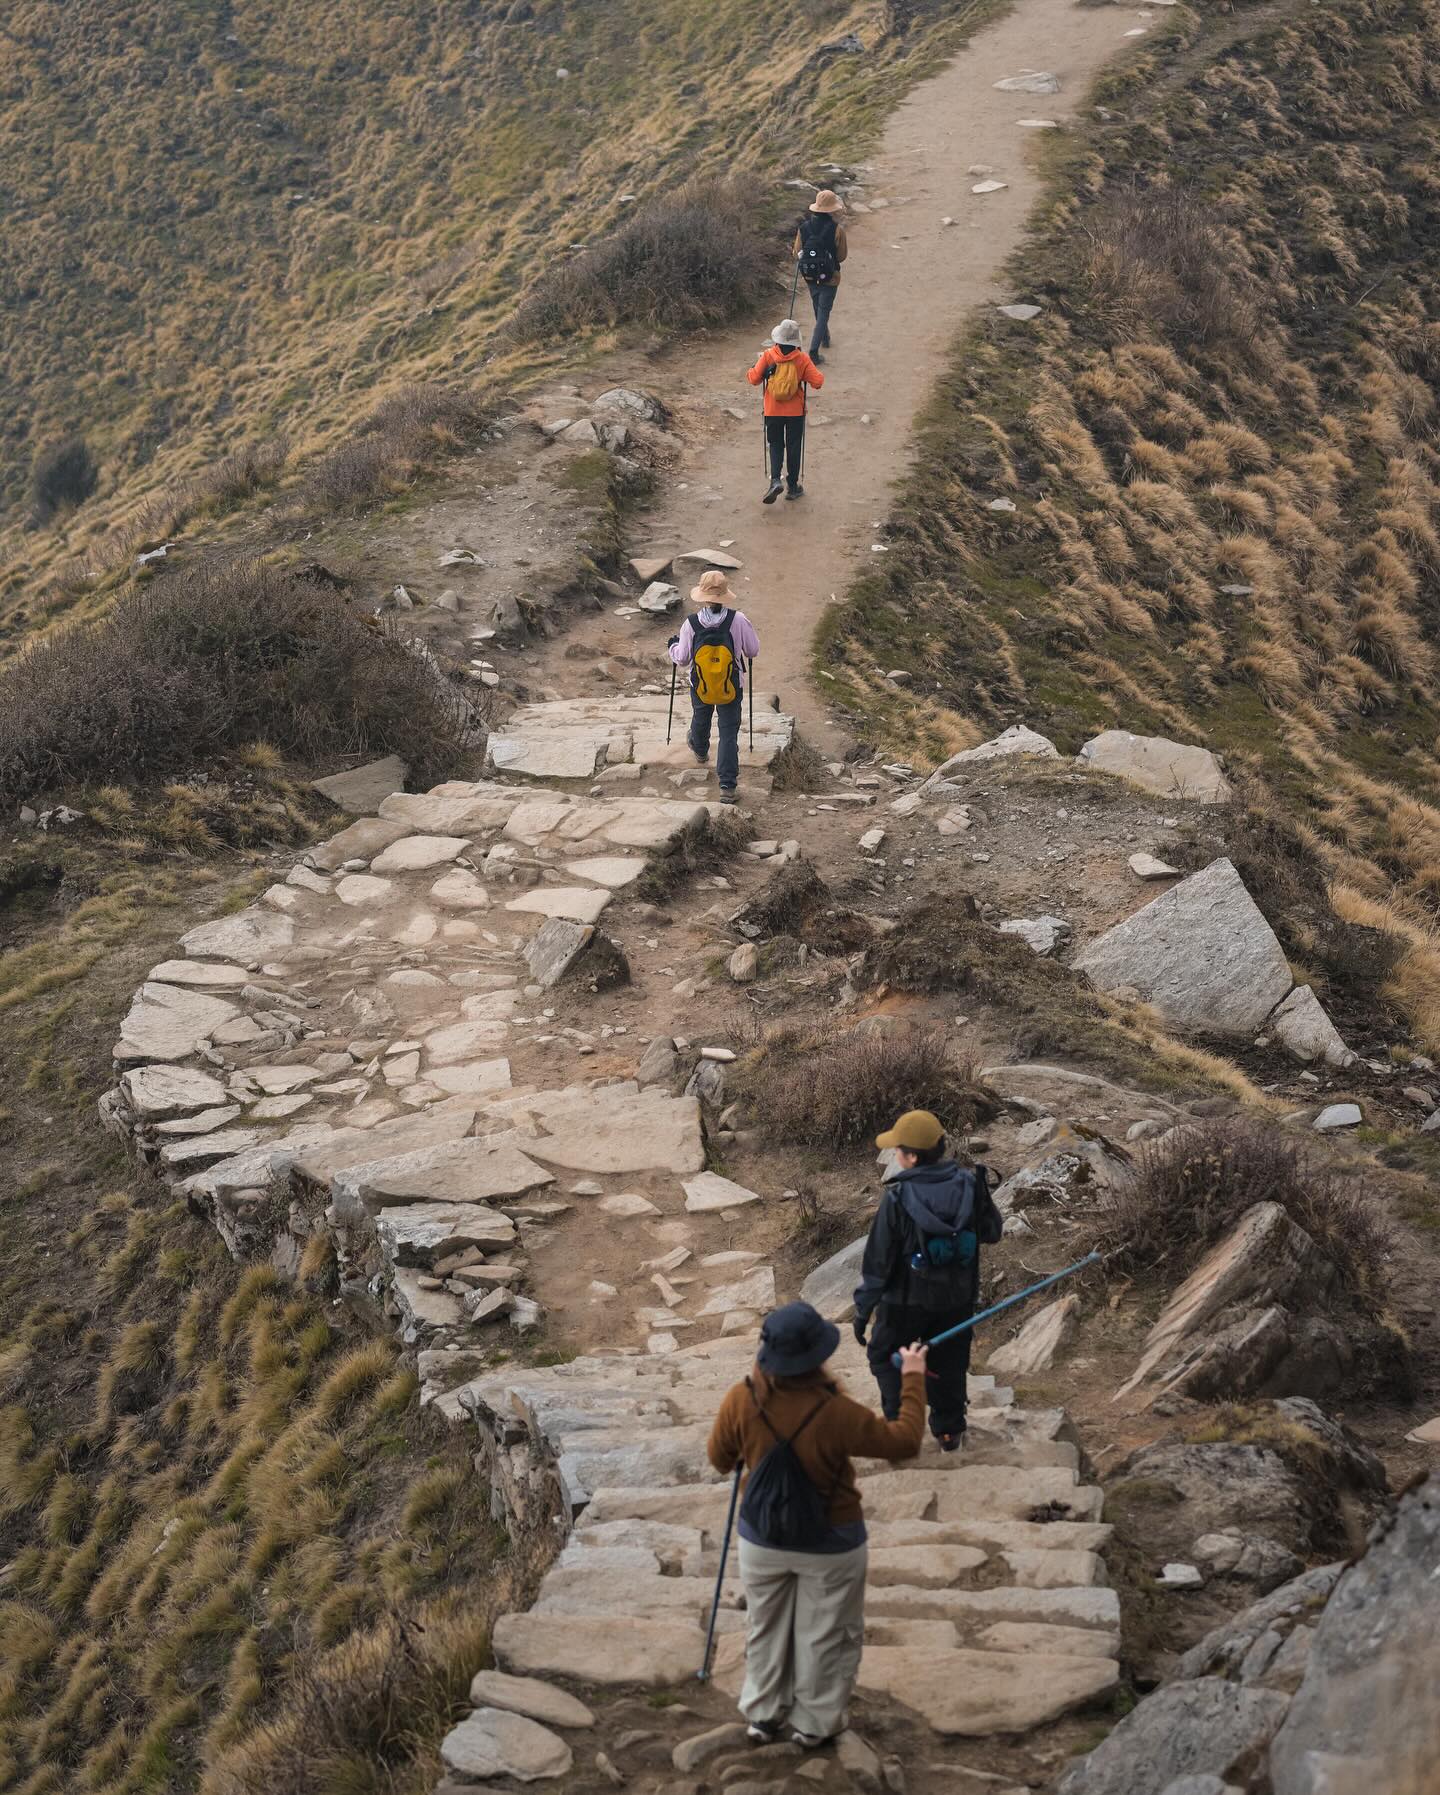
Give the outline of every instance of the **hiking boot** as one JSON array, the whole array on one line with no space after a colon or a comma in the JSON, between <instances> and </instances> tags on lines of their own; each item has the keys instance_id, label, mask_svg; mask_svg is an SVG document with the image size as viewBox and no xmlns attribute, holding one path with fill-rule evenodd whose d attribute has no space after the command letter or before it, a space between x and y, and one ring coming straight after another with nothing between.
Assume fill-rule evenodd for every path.
<instances>
[{"instance_id":1,"label":"hiking boot","mask_svg":"<svg viewBox=\"0 0 1440 1795\"><path fill-rule=\"evenodd\" d=\"M817 349L811 353L810 358L813 363L818 366L825 366L825 359L821 351Z\"/></svg>"},{"instance_id":2,"label":"hiking boot","mask_svg":"<svg viewBox=\"0 0 1440 1795\"><path fill-rule=\"evenodd\" d=\"M726 805L735 805L738 801L738 792L733 788L721 790L719 797L719 803Z\"/></svg>"},{"instance_id":3,"label":"hiking boot","mask_svg":"<svg viewBox=\"0 0 1440 1795\"><path fill-rule=\"evenodd\" d=\"M798 483L789 488L785 494L787 501L792 501L800 499L805 496L803 487Z\"/></svg>"},{"instance_id":4,"label":"hiking boot","mask_svg":"<svg viewBox=\"0 0 1440 1795\"><path fill-rule=\"evenodd\" d=\"M783 483L778 479L773 479L762 499L762 503L766 505L772 505L780 495L783 489Z\"/></svg>"},{"instance_id":5,"label":"hiking boot","mask_svg":"<svg viewBox=\"0 0 1440 1795\"><path fill-rule=\"evenodd\" d=\"M965 1438L965 1433L962 1429L960 1432L942 1434L936 1437L941 1452L952 1453L962 1448Z\"/></svg>"},{"instance_id":6,"label":"hiking boot","mask_svg":"<svg viewBox=\"0 0 1440 1795\"><path fill-rule=\"evenodd\" d=\"M751 1722L746 1729L747 1742L761 1747L775 1743L780 1739L781 1722Z\"/></svg>"},{"instance_id":7,"label":"hiking boot","mask_svg":"<svg viewBox=\"0 0 1440 1795\"><path fill-rule=\"evenodd\" d=\"M708 752L703 753L696 749L691 745L687 743L695 763L699 766L708 766Z\"/></svg>"},{"instance_id":8,"label":"hiking boot","mask_svg":"<svg viewBox=\"0 0 1440 1795\"><path fill-rule=\"evenodd\" d=\"M792 1731L790 1735L790 1742L805 1751L814 1751L828 1743L828 1738L807 1733L797 1729Z\"/></svg>"}]
</instances>

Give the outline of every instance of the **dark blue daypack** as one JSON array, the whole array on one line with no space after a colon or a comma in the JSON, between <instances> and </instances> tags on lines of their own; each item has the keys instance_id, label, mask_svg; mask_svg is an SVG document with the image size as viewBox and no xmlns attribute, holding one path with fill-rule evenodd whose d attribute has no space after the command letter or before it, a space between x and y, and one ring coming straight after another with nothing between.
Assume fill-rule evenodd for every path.
<instances>
[{"instance_id":1,"label":"dark blue daypack","mask_svg":"<svg viewBox=\"0 0 1440 1795\"><path fill-rule=\"evenodd\" d=\"M758 1542L778 1550L806 1552L820 1549L829 1535L828 1502L809 1478L792 1447L794 1441L830 1398L827 1392L788 1438L781 1438L756 1395L752 1382L747 1378L745 1384L758 1413L777 1441L750 1474L740 1512L741 1521Z\"/></svg>"}]
</instances>

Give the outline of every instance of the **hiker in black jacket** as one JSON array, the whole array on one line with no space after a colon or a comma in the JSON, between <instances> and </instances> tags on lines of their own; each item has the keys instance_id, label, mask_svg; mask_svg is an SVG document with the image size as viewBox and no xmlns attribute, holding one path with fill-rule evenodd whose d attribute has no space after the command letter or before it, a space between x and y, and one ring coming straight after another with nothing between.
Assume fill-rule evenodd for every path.
<instances>
[{"instance_id":1,"label":"hiker in black jacket","mask_svg":"<svg viewBox=\"0 0 1440 1795\"><path fill-rule=\"evenodd\" d=\"M990 1195L984 1167L965 1169L945 1157L945 1132L939 1120L927 1110L903 1114L892 1129L877 1136L877 1148L895 1150L898 1169L888 1183L864 1250L861 1282L855 1293L855 1337L866 1348L888 1420L898 1416L902 1375L891 1359L903 1343L931 1337L971 1317L979 1296L979 1245L999 1242L1004 1223ZM945 1452L959 1448L966 1428L966 1386L971 1344L970 1329L932 1349L929 1358L930 1429Z\"/></svg>"}]
</instances>

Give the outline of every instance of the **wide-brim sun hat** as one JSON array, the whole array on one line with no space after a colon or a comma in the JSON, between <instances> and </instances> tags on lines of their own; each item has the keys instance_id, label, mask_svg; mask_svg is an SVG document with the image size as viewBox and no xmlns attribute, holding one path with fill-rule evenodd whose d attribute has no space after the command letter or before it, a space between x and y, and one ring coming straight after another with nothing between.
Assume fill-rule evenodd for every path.
<instances>
[{"instance_id":1,"label":"wide-brim sun hat","mask_svg":"<svg viewBox=\"0 0 1440 1795\"><path fill-rule=\"evenodd\" d=\"M843 202L833 190L820 190L808 209L813 213L826 214L840 213L845 210Z\"/></svg>"},{"instance_id":2,"label":"wide-brim sun hat","mask_svg":"<svg viewBox=\"0 0 1440 1795\"><path fill-rule=\"evenodd\" d=\"M912 1151L929 1150L939 1145L945 1137L944 1127L934 1113L923 1110L912 1110L901 1115L892 1128L876 1136L876 1145L880 1150L902 1148Z\"/></svg>"},{"instance_id":3,"label":"wide-brim sun hat","mask_svg":"<svg viewBox=\"0 0 1440 1795\"><path fill-rule=\"evenodd\" d=\"M690 597L696 604L722 606L733 603L734 596L725 573L717 569L712 569L702 574L697 584L691 588Z\"/></svg>"},{"instance_id":4,"label":"wide-brim sun hat","mask_svg":"<svg viewBox=\"0 0 1440 1795\"><path fill-rule=\"evenodd\" d=\"M792 319L785 319L775 327L771 334L772 343L778 346L798 347L801 341L801 331L798 322Z\"/></svg>"},{"instance_id":5,"label":"wide-brim sun hat","mask_svg":"<svg viewBox=\"0 0 1440 1795\"><path fill-rule=\"evenodd\" d=\"M827 1321L807 1302L795 1301L769 1312L762 1324L757 1359L758 1367L769 1376L797 1376L817 1368L832 1356L839 1345L840 1332L837 1326Z\"/></svg>"}]
</instances>

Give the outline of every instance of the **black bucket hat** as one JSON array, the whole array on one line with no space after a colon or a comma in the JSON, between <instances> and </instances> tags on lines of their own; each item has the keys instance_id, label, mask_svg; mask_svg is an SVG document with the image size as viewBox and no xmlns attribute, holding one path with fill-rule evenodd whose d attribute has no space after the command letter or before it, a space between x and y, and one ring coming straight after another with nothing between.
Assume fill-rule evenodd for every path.
<instances>
[{"instance_id":1,"label":"black bucket hat","mask_svg":"<svg viewBox=\"0 0 1440 1795\"><path fill-rule=\"evenodd\" d=\"M839 1328L827 1321L807 1302L795 1301L771 1311L762 1323L757 1362L761 1370L771 1376L798 1376L821 1365L835 1352L840 1340Z\"/></svg>"}]
</instances>

